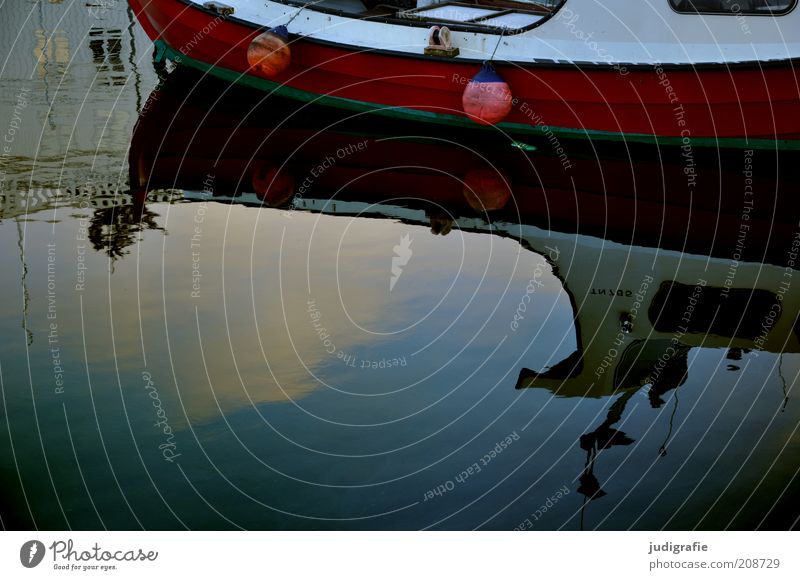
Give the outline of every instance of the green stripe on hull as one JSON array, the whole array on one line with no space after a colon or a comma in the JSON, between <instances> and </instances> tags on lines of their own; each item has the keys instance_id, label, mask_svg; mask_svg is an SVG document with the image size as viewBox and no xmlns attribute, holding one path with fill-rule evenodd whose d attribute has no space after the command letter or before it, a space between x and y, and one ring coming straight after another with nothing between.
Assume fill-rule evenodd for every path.
<instances>
[{"instance_id":1,"label":"green stripe on hull","mask_svg":"<svg viewBox=\"0 0 800 580\"><path fill-rule=\"evenodd\" d=\"M639 143L655 145L678 146L687 144L682 137L667 136L663 137L645 134L624 133L551 127L516 123L502 123L489 127L477 124L466 117L397 107L391 107L327 95L322 95L305 91L266 79L240 73L190 58L170 47L163 40L156 40L154 58L158 63L168 59L178 64L188 66L230 82L262 90L285 98L360 112L370 112L391 118L452 126L481 131L499 130L515 135L526 135L547 138L571 139ZM780 140L732 138L692 137L688 142L692 147L779 150L800 150L800 140Z\"/></svg>"}]
</instances>

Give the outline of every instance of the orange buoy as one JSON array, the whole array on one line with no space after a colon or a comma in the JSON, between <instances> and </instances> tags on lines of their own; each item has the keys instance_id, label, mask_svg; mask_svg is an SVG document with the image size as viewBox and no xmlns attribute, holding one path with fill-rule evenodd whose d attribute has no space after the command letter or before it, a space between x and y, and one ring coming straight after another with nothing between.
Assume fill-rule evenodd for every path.
<instances>
[{"instance_id":1,"label":"orange buoy","mask_svg":"<svg viewBox=\"0 0 800 580\"><path fill-rule=\"evenodd\" d=\"M288 31L286 26L282 25L271 29L257 36L250 44L247 51L247 60L253 70L262 75L268 77L276 76L285 70L291 62L291 52L288 42Z\"/></svg>"},{"instance_id":2,"label":"orange buoy","mask_svg":"<svg viewBox=\"0 0 800 580\"><path fill-rule=\"evenodd\" d=\"M468 171L464 179L463 194L468 204L476 211L484 212L502 209L508 202L511 197L512 193L508 180L503 177L497 168L482 167Z\"/></svg>"},{"instance_id":3,"label":"orange buoy","mask_svg":"<svg viewBox=\"0 0 800 580\"><path fill-rule=\"evenodd\" d=\"M267 162L257 166L252 173L251 181L257 197L270 207L280 207L284 205L293 198L295 190L295 184L293 176L288 171L280 169L275 163Z\"/></svg>"},{"instance_id":4,"label":"orange buoy","mask_svg":"<svg viewBox=\"0 0 800 580\"><path fill-rule=\"evenodd\" d=\"M483 67L467 84L462 97L462 104L465 113L477 123L487 125L493 125L503 120L511 111L513 97L508 84L499 76L490 63L484 63Z\"/></svg>"}]
</instances>

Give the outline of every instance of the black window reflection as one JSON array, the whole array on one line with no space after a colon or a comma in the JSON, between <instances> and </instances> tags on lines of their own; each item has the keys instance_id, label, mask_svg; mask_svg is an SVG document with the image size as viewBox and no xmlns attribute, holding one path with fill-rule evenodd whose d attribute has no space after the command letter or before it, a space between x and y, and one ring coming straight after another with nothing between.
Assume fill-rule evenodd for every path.
<instances>
[{"instance_id":1,"label":"black window reflection","mask_svg":"<svg viewBox=\"0 0 800 580\"><path fill-rule=\"evenodd\" d=\"M798 0L668 0L674 10L681 13L700 14L761 15L781 15L790 12Z\"/></svg>"}]
</instances>

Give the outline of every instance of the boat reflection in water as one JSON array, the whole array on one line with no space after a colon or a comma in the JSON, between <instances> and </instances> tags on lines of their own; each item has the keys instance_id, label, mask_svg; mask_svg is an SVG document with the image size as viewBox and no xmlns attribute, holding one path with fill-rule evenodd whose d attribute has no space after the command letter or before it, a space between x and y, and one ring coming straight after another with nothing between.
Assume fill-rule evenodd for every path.
<instances>
[{"instance_id":1,"label":"boat reflection in water","mask_svg":"<svg viewBox=\"0 0 800 580\"><path fill-rule=\"evenodd\" d=\"M187 99L168 84L151 96L137 127L131 152L131 187L136 197L170 194L186 200L215 201L302 212L384 219L423 226L444 237L456 230L511 238L541 259L510 322L510 331L523 330L545 270L558 278L571 306L573 323L568 334L547 338L560 348L573 343L576 349L560 360L551 357L540 370L531 370L521 358L516 382L508 380L508 388L544 390L559 398L608 398L608 409L578 441L586 456L584 472L575 476L574 489L583 495L581 526L586 502L607 495L594 470L601 451L634 444L634 436L621 429L627 407L644 402L661 410L672 393L668 434L655 452L667 456L681 386L686 383L693 349L725 349L728 371L738 371L744 358L761 353L798 353L799 292L793 284L798 248L798 170L791 160L761 151L728 151L722 156L685 148L668 150L618 148L602 157L589 146L570 151L567 166L547 141L533 144L510 141L500 134L481 143L467 143L452 134L418 133L412 127L373 126L374 120L358 115L333 119L307 107L298 109L280 101L249 102L237 93L221 99L202 98L198 89ZM535 527L528 517L518 527Z\"/></svg>"}]
</instances>

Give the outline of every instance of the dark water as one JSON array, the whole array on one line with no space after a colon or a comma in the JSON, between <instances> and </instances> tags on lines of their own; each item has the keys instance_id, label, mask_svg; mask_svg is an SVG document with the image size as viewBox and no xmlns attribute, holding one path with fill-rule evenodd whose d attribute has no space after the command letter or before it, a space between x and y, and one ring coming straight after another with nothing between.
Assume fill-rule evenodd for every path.
<instances>
[{"instance_id":1,"label":"dark water","mask_svg":"<svg viewBox=\"0 0 800 580\"><path fill-rule=\"evenodd\" d=\"M80 529L363 529L785 529L797 525L800 409L793 391L798 378L798 169L794 159L765 152L572 147L567 168L547 141L523 143L488 132L480 138L298 106L221 85L179 69L160 85L150 60L151 48L123 2L63 2L0 7L2 161L0 315L0 516L3 528Z\"/></svg>"}]
</instances>

